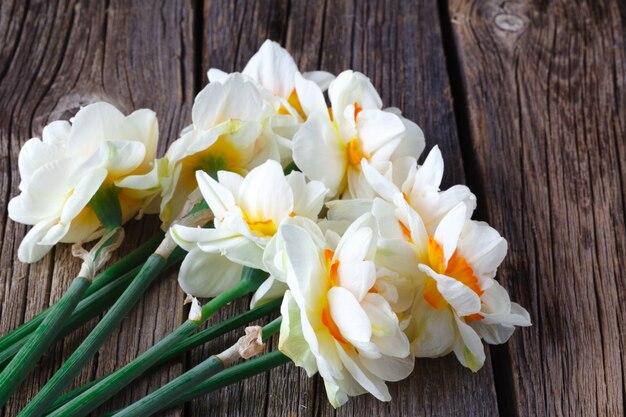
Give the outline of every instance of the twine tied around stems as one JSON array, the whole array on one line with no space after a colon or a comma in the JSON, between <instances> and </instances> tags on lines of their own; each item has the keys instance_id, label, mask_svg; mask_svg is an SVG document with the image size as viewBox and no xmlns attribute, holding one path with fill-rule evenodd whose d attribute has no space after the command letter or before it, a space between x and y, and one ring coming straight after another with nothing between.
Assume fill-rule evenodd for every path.
<instances>
[{"instance_id":1,"label":"twine tied around stems","mask_svg":"<svg viewBox=\"0 0 626 417\"><path fill-rule=\"evenodd\" d=\"M265 345L262 340L262 326L250 326L245 329L245 335L240 338L236 343L224 351L215 356L223 363L225 369L240 359L248 359L263 352Z\"/></svg>"},{"instance_id":2,"label":"twine tied around stems","mask_svg":"<svg viewBox=\"0 0 626 417\"><path fill-rule=\"evenodd\" d=\"M78 242L72 245L72 255L83 260L78 276L84 277L90 282L92 282L99 269L110 259L111 255L122 243L124 239L124 230L121 226L116 228L109 230L103 235L95 246L88 251L82 247L82 242Z\"/></svg>"}]
</instances>

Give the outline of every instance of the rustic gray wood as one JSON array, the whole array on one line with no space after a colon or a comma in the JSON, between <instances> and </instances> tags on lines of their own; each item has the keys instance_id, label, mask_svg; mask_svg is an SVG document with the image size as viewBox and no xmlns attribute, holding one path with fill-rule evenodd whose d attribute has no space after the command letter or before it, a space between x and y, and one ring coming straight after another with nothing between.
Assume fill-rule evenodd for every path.
<instances>
[{"instance_id":1,"label":"rustic gray wood","mask_svg":"<svg viewBox=\"0 0 626 417\"><path fill-rule=\"evenodd\" d=\"M99 100L111 102L126 112L143 107L154 108L160 118L161 153L189 120L194 91L193 7L190 1L170 2L158 7L150 6L144 1L115 1L106 2L0 1L0 107L1 191L3 198L0 202L2 235L0 283L0 326L2 335L59 298L81 264L70 256L69 246L63 244L41 261L30 266L19 263L16 256L17 247L26 230L6 218L6 204L18 191L17 157L21 145L32 136L39 135L43 126L49 121L73 115L80 106ZM183 319L182 295L172 273L152 287L110 341L101 348L99 354L77 379L76 386L108 373L132 359L174 329ZM57 345L45 355L37 372L33 373L6 407L4 416L14 416L37 391L76 347L92 326L88 325ZM176 363L136 383L103 409L115 408L132 399L137 399L178 374L182 369L180 363ZM125 242L119 253L127 252L156 231L158 224L153 220L129 223ZM181 410L175 410L168 415L179 415Z\"/></svg>"},{"instance_id":2,"label":"rustic gray wood","mask_svg":"<svg viewBox=\"0 0 626 417\"><path fill-rule=\"evenodd\" d=\"M591 1L521 2L452 0L449 5L450 19L459 56L461 84L460 98L467 103L467 131L460 137L472 163L468 166L480 185L487 217L509 241L509 255L500 271L500 281L511 290L512 297L528 307L535 326L518 333L505 347L496 350L498 373L496 378L504 414L514 416L624 416L625 409L626 334L624 330L626 283L623 276L626 241L624 212L626 147L625 136L626 119L624 1Z\"/></svg>"},{"instance_id":3,"label":"rustic gray wood","mask_svg":"<svg viewBox=\"0 0 626 417\"><path fill-rule=\"evenodd\" d=\"M626 333L624 329L626 289L623 270L626 256L625 198L626 192L626 62L625 43L626 4L618 0L544 1L360 1L320 0L298 1L193 0L157 2L144 0L76 1L0 1L0 208L0 334L4 334L57 300L79 267L63 244L34 266L17 262L16 249L27 228L8 220L5 207L18 190L17 155L22 144L51 120L71 116L81 105L104 99L127 111L150 106L159 114L162 152L189 120L194 96L206 83L206 70L212 66L229 71L240 70L266 37L286 45L303 70L322 69L337 72L351 67L369 75L387 104L400 107L426 131L428 148L437 143L445 152L447 185L466 181L479 196L478 216L492 223L509 240L509 253L498 278L516 300L529 309L535 326L517 332L506 346L492 348L485 367L474 375L450 358L418 361L413 376L391 387L394 401L385 405L363 395L336 411L327 403L322 382L289 365L213 393L162 415L300 416L355 415L484 416L623 415L626 402ZM75 382L74 387L118 368L151 346L185 319L186 311L173 272L160 278ZM236 340L235 331L138 380L98 411L109 411L133 401ZM93 326L91 322L49 351L0 416L14 416L54 372ZM158 228L155 218L131 223L121 253L129 251ZM249 300L240 300L224 308L210 321L215 322L245 309Z\"/></svg>"}]
</instances>

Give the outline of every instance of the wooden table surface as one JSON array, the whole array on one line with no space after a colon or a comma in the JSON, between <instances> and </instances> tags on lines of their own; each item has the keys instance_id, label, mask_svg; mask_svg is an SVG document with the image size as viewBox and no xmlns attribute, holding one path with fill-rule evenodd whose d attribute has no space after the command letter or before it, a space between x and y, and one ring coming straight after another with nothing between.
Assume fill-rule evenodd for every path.
<instances>
[{"instance_id":1,"label":"wooden table surface","mask_svg":"<svg viewBox=\"0 0 626 417\"><path fill-rule=\"evenodd\" d=\"M0 5L0 185L0 334L4 334L57 300L77 270L79 261L70 257L69 246L61 245L37 264L27 265L17 262L17 247L27 228L7 219L7 202L18 193L17 155L22 144L50 121L72 115L82 105L105 99L126 111L149 106L158 113L163 150L189 121L194 96L206 83L206 69L240 70L266 37L286 45L303 70L321 69L336 72L352 67L370 76L387 105L398 106L424 129L428 147L439 144L446 160L446 185L465 181L479 197L478 217L488 221L509 240L509 254L499 272L499 280L530 313L534 327L517 330L508 344L488 349L488 361L475 375L450 358L418 361L412 377L391 387L393 402L381 404L368 395L354 399L336 412L327 402L321 381L290 365L227 388L164 414L170 416L595 416L624 416L626 404L626 239L625 216L626 178L626 3L618 0L506 1L425 0L419 1L169 1L111 0L94 2L1 0ZM105 374L128 362L176 327L187 315L173 272L156 283L75 382L75 386ZM111 410L139 398L236 339L232 333L139 380L99 410ZM72 352L94 323L89 324L53 347L4 410L4 417L14 416ZM122 252L129 250L158 229L156 219L131 223ZM245 309L245 300L227 307L220 317Z\"/></svg>"}]
</instances>

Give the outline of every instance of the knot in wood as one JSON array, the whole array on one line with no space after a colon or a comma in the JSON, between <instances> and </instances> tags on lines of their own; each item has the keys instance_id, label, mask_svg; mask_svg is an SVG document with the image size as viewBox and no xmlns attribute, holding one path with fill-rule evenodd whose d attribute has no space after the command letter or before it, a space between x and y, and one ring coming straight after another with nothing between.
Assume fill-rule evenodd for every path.
<instances>
[{"instance_id":1,"label":"knot in wood","mask_svg":"<svg viewBox=\"0 0 626 417\"><path fill-rule=\"evenodd\" d=\"M494 22L498 28L504 31L515 33L521 31L524 27L524 20L520 17L516 15L506 13L502 13L495 16Z\"/></svg>"}]
</instances>

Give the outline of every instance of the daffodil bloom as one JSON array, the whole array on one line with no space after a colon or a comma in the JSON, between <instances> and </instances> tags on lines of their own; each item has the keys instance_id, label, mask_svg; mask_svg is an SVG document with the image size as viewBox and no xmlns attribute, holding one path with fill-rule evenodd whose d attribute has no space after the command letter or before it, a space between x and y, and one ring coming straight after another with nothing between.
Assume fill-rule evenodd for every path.
<instances>
[{"instance_id":1,"label":"daffodil bloom","mask_svg":"<svg viewBox=\"0 0 626 417\"><path fill-rule=\"evenodd\" d=\"M297 84L300 88L315 87L323 91L327 89L334 76L328 72L322 71L307 72L302 75L299 71L297 65L289 52L274 41L266 40L249 61L241 73L257 84L262 92L265 99L273 105L278 114L285 115L290 115L301 121L306 120L306 103L304 108L297 90ZM207 74L210 82L220 81L227 77L227 73L212 67ZM304 94L305 99L311 96Z\"/></svg>"},{"instance_id":2,"label":"daffodil bloom","mask_svg":"<svg viewBox=\"0 0 626 417\"><path fill-rule=\"evenodd\" d=\"M251 58L241 74L256 85L263 99L274 111L272 115L266 119L264 126L264 135L274 140L279 146L281 161L284 166L292 161L292 138L308 115L311 108L321 101L323 107L325 107L322 91L326 90L334 77L332 74L322 71L300 73L294 60L288 52L277 43L270 40L266 40L255 55ZM228 77L228 74L212 67L207 73L210 82L221 82ZM309 94L310 90L319 94Z\"/></svg>"},{"instance_id":3,"label":"daffodil bloom","mask_svg":"<svg viewBox=\"0 0 626 417\"><path fill-rule=\"evenodd\" d=\"M382 101L368 78L359 72L345 71L330 83L328 92L331 108L327 108L320 91L310 85L301 89L298 95L303 103L307 103L308 119L293 137L293 158L298 167L311 179L322 181L331 191L329 197L341 197L345 198L372 197L373 193L362 174L361 161L366 160L383 170L390 161L409 156L418 158L424 146L423 134L417 125L401 117L395 109L387 111L382 110Z\"/></svg>"},{"instance_id":4,"label":"daffodil bloom","mask_svg":"<svg viewBox=\"0 0 626 417\"><path fill-rule=\"evenodd\" d=\"M376 250L376 231L369 226L369 215L365 215L352 224L338 242L334 239L320 240L321 231L314 236L303 228L288 224L281 226L279 234L284 241L284 258L286 282L289 288L285 295L281 310L283 320L280 334L279 349L293 360L296 365L304 368L309 375L319 372L324 381L328 397L333 406L338 407L347 401L348 397L368 392L384 402L391 399L385 382L402 380L413 370L413 360L408 339L401 329L398 318L385 298L377 293L375 285L377 277L376 266L373 261Z\"/></svg>"},{"instance_id":5,"label":"daffodil bloom","mask_svg":"<svg viewBox=\"0 0 626 417\"><path fill-rule=\"evenodd\" d=\"M280 155L277 143L264 134L264 124L273 111L263 100L259 91L255 84L240 74L235 73L227 76L221 81L212 82L197 95L192 110L192 124L183 131L181 137L171 145L166 154L152 172L145 176L153 181L144 183L148 188L161 193L160 214L165 229L180 213L189 195L197 189L196 171L200 170L215 175L220 169L243 174L269 159L280 160Z\"/></svg>"},{"instance_id":6,"label":"daffodil bloom","mask_svg":"<svg viewBox=\"0 0 626 417\"><path fill-rule=\"evenodd\" d=\"M263 251L282 223L292 218L303 217L316 220L322 207L327 190L322 183L315 181L306 182L303 173L293 172L285 177L281 165L277 161L269 160L253 169L244 177L232 172L218 171L218 182L202 171L197 172L197 179L200 191L215 216L214 229L193 228L178 226L172 226L172 235L178 244L189 251L179 274L180 285L189 294L200 297L214 296L226 287L230 287L238 281L241 265L264 270ZM220 272L214 273L216 267Z\"/></svg>"},{"instance_id":7,"label":"daffodil bloom","mask_svg":"<svg viewBox=\"0 0 626 417\"><path fill-rule=\"evenodd\" d=\"M416 289L415 297L410 313L410 322L406 331L411 341L414 354L418 357L437 357L453 351L460 362L475 372L482 367L485 357L481 336L489 343L503 343L510 337L515 326L530 326L529 314L520 306L510 301L506 292L493 278L507 251L507 243L496 231L485 223L467 220L467 206L462 202L450 210L435 227L433 232L429 232L417 212L405 205L406 220L398 221L397 208L379 198L374 203L373 212L380 226L387 228L377 253L377 261L402 276L412 278Z\"/></svg>"},{"instance_id":8,"label":"daffodil bloom","mask_svg":"<svg viewBox=\"0 0 626 417\"><path fill-rule=\"evenodd\" d=\"M429 232L433 232L434 228L447 213L460 202L465 202L467 218L470 218L472 213L476 206L476 198L466 185L455 185L443 191L440 190L444 169L443 157L439 148L435 146L429 153L423 164L418 168L415 160L403 160L391 173L384 175L366 161L362 161L362 170L367 181L375 192L384 199L397 205L399 200L405 200L419 215Z\"/></svg>"},{"instance_id":9,"label":"daffodil bloom","mask_svg":"<svg viewBox=\"0 0 626 417\"><path fill-rule=\"evenodd\" d=\"M71 243L89 241L101 237L105 230L89 202L97 193L105 189L111 191L110 198L118 199L123 221L133 218L142 205L145 194L127 187L124 183L129 176L141 175L151 170L154 161L158 139L158 127L155 112L143 108L125 116L112 105L100 102L83 107L70 121L55 121L43 128L42 137L28 140L21 149L18 162L21 179L19 187L21 193L10 201L8 208L10 218L17 222L34 226L23 239L18 250L18 258L24 262L34 262L40 259L58 242ZM136 181L135 185L142 186L141 181Z\"/></svg>"}]
</instances>

